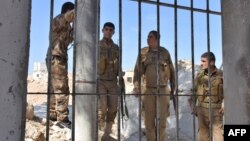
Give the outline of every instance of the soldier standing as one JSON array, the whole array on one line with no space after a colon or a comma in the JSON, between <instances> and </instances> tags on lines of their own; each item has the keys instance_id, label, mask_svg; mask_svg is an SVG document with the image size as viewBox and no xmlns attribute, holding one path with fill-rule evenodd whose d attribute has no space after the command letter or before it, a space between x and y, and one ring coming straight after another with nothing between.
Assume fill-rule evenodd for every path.
<instances>
[{"instance_id":1,"label":"soldier standing","mask_svg":"<svg viewBox=\"0 0 250 141\"><path fill-rule=\"evenodd\" d=\"M62 5L61 13L53 19L52 31L52 43L48 50L46 60L47 67L48 69L48 73L50 73L51 79L50 93L52 93L50 100L50 120L55 121L59 121L58 124L62 126L70 128L71 123L68 117L68 103L69 97L68 74L68 56L67 52L69 44L73 42L73 29L71 25L74 19L74 4L70 2L67 2ZM58 94L52 94L54 93L60 93Z\"/></svg>"},{"instance_id":2,"label":"soldier standing","mask_svg":"<svg viewBox=\"0 0 250 141\"><path fill-rule=\"evenodd\" d=\"M113 36L115 32L115 28L114 24L110 22L106 22L104 25L102 30L103 36L102 40L100 40L99 45L100 56L98 64L99 64L99 87L98 85L100 95L99 100L99 114L98 112L99 130L105 133L103 135L100 140L108 140L109 136L109 135L112 131L112 125L114 124L114 120L116 116L117 112L118 101L117 97L118 91L117 79L119 72L119 50L118 45L117 45L113 42L112 37Z\"/></svg>"},{"instance_id":3,"label":"soldier standing","mask_svg":"<svg viewBox=\"0 0 250 141\"><path fill-rule=\"evenodd\" d=\"M157 82L159 77L159 84L160 94L170 94L170 91L168 87L168 83L169 79L174 91L175 87L175 81L174 68L172 62L171 57L167 49L158 45L158 40L161 38L158 32L153 30L149 32L147 40L148 44L148 47L142 48L141 53L141 64L139 64L139 55L136 64L134 71L134 94L138 94L139 85L138 82L139 77L142 77L145 84L146 84L145 89L143 93L142 102L144 113L146 131L147 141L156 141L156 124L157 111L156 107L157 97L158 92L157 91ZM160 96L159 106L161 108L157 110L161 111L160 112L160 141L164 141L166 137L166 120L169 115L169 106L170 96ZM159 62L159 74L157 77L157 66ZM138 67L140 67L140 72L138 72ZM158 53L159 55L159 61L158 58Z\"/></svg>"},{"instance_id":4,"label":"soldier standing","mask_svg":"<svg viewBox=\"0 0 250 141\"><path fill-rule=\"evenodd\" d=\"M209 141L209 131L210 133L209 127L210 121L212 125L212 131L214 139L214 141L223 141L223 119L224 109L222 105L223 99L223 82L222 71L218 69L215 65L215 57L213 53L211 52L207 52L201 55L201 66L202 70L198 73L195 79L195 93L196 95L191 97L189 100L190 105L192 110L192 114L196 115L198 118L198 130L199 128L198 137L199 141ZM209 113L210 103L211 105L211 121L209 119ZM198 98L198 105L196 108L196 102ZM210 94L211 91L211 96Z\"/></svg>"}]
</instances>

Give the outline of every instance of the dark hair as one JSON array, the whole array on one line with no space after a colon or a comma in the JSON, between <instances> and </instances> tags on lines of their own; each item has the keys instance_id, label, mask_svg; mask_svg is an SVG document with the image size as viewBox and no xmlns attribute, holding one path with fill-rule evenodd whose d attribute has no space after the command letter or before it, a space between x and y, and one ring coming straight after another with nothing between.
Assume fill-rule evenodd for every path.
<instances>
[{"instance_id":1,"label":"dark hair","mask_svg":"<svg viewBox=\"0 0 250 141\"><path fill-rule=\"evenodd\" d=\"M153 34L156 38L157 39L159 40L160 38L160 34L155 30L153 30L149 32L149 34Z\"/></svg>"},{"instance_id":2,"label":"dark hair","mask_svg":"<svg viewBox=\"0 0 250 141\"><path fill-rule=\"evenodd\" d=\"M211 52L206 52L201 55L202 58L206 58L210 61L214 61L214 63L216 59L214 54Z\"/></svg>"},{"instance_id":3,"label":"dark hair","mask_svg":"<svg viewBox=\"0 0 250 141\"><path fill-rule=\"evenodd\" d=\"M113 23L111 22L106 22L103 26L103 28L107 27L111 27L111 28L115 29L115 27Z\"/></svg>"},{"instance_id":4,"label":"dark hair","mask_svg":"<svg viewBox=\"0 0 250 141\"><path fill-rule=\"evenodd\" d=\"M62 6L61 10L61 14L63 14L67 12L69 10L73 10L74 8L74 4L71 2L65 2Z\"/></svg>"}]
</instances>

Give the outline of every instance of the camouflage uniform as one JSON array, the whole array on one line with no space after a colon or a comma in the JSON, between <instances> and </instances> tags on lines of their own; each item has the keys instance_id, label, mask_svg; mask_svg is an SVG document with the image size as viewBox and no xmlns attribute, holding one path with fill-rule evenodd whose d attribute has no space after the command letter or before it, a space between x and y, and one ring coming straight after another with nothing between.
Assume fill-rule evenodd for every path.
<instances>
[{"instance_id":1,"label":"camouflage uniform","mask_svg":"<svg viewBox=\"0 0 250 141\"><path fill-rule=\"evenodd\" d=\"M68 102L69 96L68 75L68 70L67 72L68 66L67 62L68 58L67 51L69 45L73 40L73 29L70 24L70 23L65 16L65 14L61 14L59 15L53 19L52 32L52 42L51 51L49 47L47 54L46 60L47 66L48 69L50 64L50 59L51 61L51 67L49 71L48 71L51 75L51 93L63 93L60 95L56 95L52 94L50 99L50 118L53 120L64 121L68 121Z\"/></svg>"},{"instance_id":2,"label":"camouflage uniform","mask_svg":"<svg viewBox=\"0 0 250 141\"><path fill-rule=\"evenodd\" d=\"M139 68L138 59L134 70L134 90L137 91L138 87L138 77L142 77L144 82L142 82L146 84L144 93L143 94L147 95L148 94L153 94L157 95L158 94L157 89L157 65L158 51L154 51L149 48L150 47L146 47L141 50L141 60L140 71L142 72L138 72L138 66ZM168 86L168 80L170 80L170 83L175 84L175 80L174 69L171 58L169 53L165 48L161 47L157 50L159 50L159 72L160 90L160 94L170 94L170 92ZM155 141L156 139L156 128L155 119L157 115L156 102L156 96L149 95L147 96L143 96L142 99L142 103L145 116L145 121L147 141ZM166 120L169 115L169 106L170 96L161 96L160 99L160 110L160 124L160 141L164 141L166 137L165 133L166 125ZM141 74L141 76L138 75Z\"/></svg>"},{"instance_id":3,"label":"camouflage uniform","mask_svg":"<svg viewBox=\"0 0 250 141\"><path fill-rule=\"evenodd\" d=\"M192 96L194 104L198 98L198 106L196 110L197 111L198 121L198 135L199 141L209 141L209 131L210 133L209 126L210 123L209 118L209 100L210 98L211 104L212 129L214 140L217 141L223 141L223 114L218 111L222 108L223 96L223 82L222 71L216 68L212 73L210 77L211 87L211 95L212 95L209 99L209 90L208 84L209 80L208 72L204 70L200 71L197 75L195 81L195 92L197 96L193 97Z\"/></svg>"},{"instance_id":4,"label":"camouflage uniform","mask_svg":"<svg viewBox=\"0 0 250 141\"><path fill-rule=\"evenodd\" d=\"M98 85L100 95L99 102L99 114L98 112L99 128L102 132L103 131L105 130L106 135L107 134L111 133L112 126L117 113L118 100L116 95L118 94L117 75L118 77L119 67L119 49L118 47L111 39L109 40L103 38L99 43L100 55L100 59L98 63L99 65L99 87ZM111 94L108 97L107 94ZM105 123L106 125L106 130L105 128Z\"/></svg>"}]
</instances>

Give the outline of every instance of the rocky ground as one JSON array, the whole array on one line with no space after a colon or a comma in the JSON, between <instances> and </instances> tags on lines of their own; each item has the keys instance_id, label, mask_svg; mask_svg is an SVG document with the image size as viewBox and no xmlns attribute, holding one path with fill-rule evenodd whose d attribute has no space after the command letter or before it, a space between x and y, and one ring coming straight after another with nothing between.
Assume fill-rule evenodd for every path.
<instances>
[{"instance_id":1,"label":"rocky ground","mask_svg":"<svg viewBox=\"0 0 250 141\"><path fill-rule=\"evenodd\" d=\"M46 96L47 90L47 86L48 84L46 78L36 79L32 79L32 77L28 77L28 88L27 103L26 122L25 137L25 141L45 141L46 139L46 118L43 117L43 118L36 115L37 111L34 111L34 106L36 106L43 105L47 103L47 94ZM51 122L50 120L49 126L50 124L49 136L49 140L52 141L70 141L71 139L71 129L67 128L61 128L56 125L57 122ZM72 89L72 78L69 74L69 82L70 92ZM70 95L69 104L70 106L72 103L72 99Z\"/></svg>"}]
</instances>

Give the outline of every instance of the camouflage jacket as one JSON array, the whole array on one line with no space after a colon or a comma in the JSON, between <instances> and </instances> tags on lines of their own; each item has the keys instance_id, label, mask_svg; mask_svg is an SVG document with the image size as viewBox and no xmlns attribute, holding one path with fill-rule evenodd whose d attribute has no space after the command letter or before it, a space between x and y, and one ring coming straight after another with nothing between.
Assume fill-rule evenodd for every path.
<instances>
[{"instance_id":1,"label":"camouflage jacket","mask_svg":"<svg viewBox=\"0 0 250 141\"><path fill-rule=\"evenodd\" d=\"M146 87L157 87L157 66L158 52L159 50L159 82L160 86L167 86L169 80L173 87L171 88L175 89L175 77L173 64L169 53L166 48L161 47L156 51L151 50L149 47L144 47L146 48L142 48L141 53L141 63L139 66L139 56L137 59L136 65L134 69L134 78L133 80L135 89L138 89L139 86L138 81L139 77L140 77L144 78L142 82L146 84ZM140 72L138 70L139 67Z\"/></svg>"},{"instance_id":2,"label":"camouflage jacket","mask_svg":"<svg viewBox=\"0 0 250 141\"><path fill-rule=\"evenodd\" d=\"M210 98L211 100L211 103L216 103L221 104L223 101L224 96L223 95L223 75L222 71L215 68L215 70L211 73L210 78L210 85L209 82L209 77L208 72L203 70L198 73L195 79L195 93L196 95L194 100L195 102L197 98L200 103L203 102L208 103ZM211 88L209 90L209 84ZM209 96L210 94L211 91L211 96Z\"/></svg>"},{"instance_id":3,"label":"camouflage jacket","mask_svg":"<svg viewBox=\"0 0 250 141\"><path fill-rule=\"evenodd\" d=\"M65 18L65 14L61 14L57 16L53 19L52 32L52 39L51 54L54 55L59 56L63 58L67 59L67 50L69 45L73 40L73 30L72 26L71 26L69 21ZM49 50L48 48L47 56L47 58L50 54Z\"/></svg>"},{"instance_id":4,"label":"camouflage jacket","mask_svg":"<svg viewBox=\"0 0 250 141\"><path fill-rule=\"evenodd\" d=\"M119 49L118 45L115 44L112 40L112 39L108 41L108 40L103 38L103 39L99 41L99 57L100 57L98 62L99 72L99 76L100 80L117 80L117 77L119 73Z\"/></svg>"}]
</instances>

